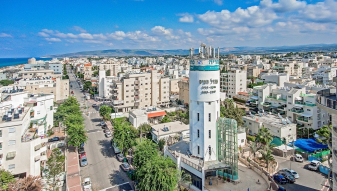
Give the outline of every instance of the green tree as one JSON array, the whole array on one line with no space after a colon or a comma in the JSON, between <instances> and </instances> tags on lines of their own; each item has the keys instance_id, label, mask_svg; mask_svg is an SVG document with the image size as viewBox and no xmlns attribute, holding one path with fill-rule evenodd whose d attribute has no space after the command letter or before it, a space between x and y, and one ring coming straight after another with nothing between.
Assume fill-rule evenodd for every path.
<instances>
[{"instance_id":1,"label":"green tree","mask_svg":"<svg viewBox=\"0 0 337 191\"><path fill-rule=\"evenodd\" d=\"M65 170L65 157L62 153L60 149L57 148L52 151L52 152L46 163L47 165L47 166L44 170L47 179L47 183L49 186L48 190L52 190L53 191L57 190L57 185L59 184L60 180L59 178L62 172L63 173Z\"/></svg>"},{"instance_id":2,"label":"green tree","mask_svg":"<svg viewBox=\"0 0 337 191\"><path fill-rule=\"evenodd\" d=\"M164 116L162 120L161 119L161 123L167 123L172 121L168 118L170 117Z\"/></svg>"},{"instance_id":3,"label":"green tree","mask_svg":"<svg viewBox=\"0 0 337 191\"><path fill-rule=\"evenodd\" d=\"M178 186L178 190L183 190L182 185L185 184L191 184L192 179L190 174L188 173L183 172L185 171L178 171L177 176L178 177L177 180L178 185L176 186Z\"/></svg>"},{"instance_id":4,"label":"green tree","mask_svg":"<svg viewBox=\"0 0 337 191\"><path fill-rule=\"evenodd\" d=\"M316 131L316 134L320 137L316 138L317 143L318 142L319 143L326 144L324 145L328 144L328 143L330 136L331 132L330 134L329 127L331 131L332 127L330 124L329 126L325 125L323 127Z\"/></svg>"},{"instance_id":5,"label":"green tree","mask_svg":"<svg viewBox=\"0 0 337 191\"><path fill-rule=\"evenodd\" d=\"M275 160L270 149L266 149L268 150L260 150L259 152L261 153L263 161L264 160L265 160L267 167L267 171L269 168L269 166L270 162Z\"/></svg>"},{"instance_id":6,"label":"green tree","mask_svg":"<svg viewBox=\"0 0 337 191\"><path fill-rule=\"evenodd\" d=\"M268 129L264 127L261 127L258 132L257 136L256 137L256 141L257 141L262 144L264 145L268 145L272 142L273 138Z\"/></svg>"},{"instance_id":7,"label":"green tree","mask_svg":"<svg viewBox=\"0 0 337 191\"><path fill-rule=\"evenodd\" d=\"M249 146L250 150L254 157L255 158L256 157L256 153L260 151L262 149L260 145L258 145L260 144L256 142L252 142Z\"/></svg>"},{"instance_id":8,"label":"green tree","mask_svg":"<svg viewBox=\"0 0 337 191\"><path fill-rule=\"evenodd\" d=\"M147 135L151 132L152 127L147 123L144 123L142 124L138 127L140 135L140 137L143 137L144 134Z\"/></svg>"},{"instance_id":9,"label":"green tree","mask_svg":"<svg viewBox=\"0 0 337 191\"><path fill-rule=\"evenodd\" d=\"M237 121L237 125L239 126L243 126L244 124L242 117L243 116L245 115L245 112L241 109L237 107L235 107L232 99L227 99L224 101L224 105L226 106L220 106L220 117L224 117L232 119L235 119Z\"/></svg>"},{"instance_id":10,"label":"green tree","mask_svg":"<svg viewBox=\"0 0 337 191\"><path fill-rule=\"evenodd\" d=\"M1 85L6 86L11 85L9 84L14 84L14 81L12 80L1 80L0 83Z\"/></svg>"},{"instance_id":11,"label":"green tree","mask_svg":"<svg viewBox=\"0 0 337 191\"><path fill-rule=\"evenodd\" d=\"M111 74L111 70L106 70L106 76L110 76Z\"/></svg>"},{"instance_id":12,"label":"green tree","mask_svg":"<svg viewBox=\"0 0 337 191\"><path fill-rule=\"evenodd\" d=\"M159 150L162 151L163 151L163 149L166 143L165 139L160 139L158 142Z\"/></svg>"},{"instance_id":13,"label":"green tree","mask_svg":"<svg viewBox=\"0 0 337 191\"><path fill-rule=\"evenodd\" d=\"M92 82L90 81L85 81L83 87L84 90L88 90L92 89Z\"/></svg>"},{"instance_id":14,"label":"green tree","mask_svg":"<svg viewBox=\"0 0 337 191\"><path fill-rule=\"evenodd\" d=\"M102 119L109 119L110 115L112 111L112 108L108 106L104 105L102 106L101 106L99 111L100 115L104 118Z\"/></svg>"},{"instance_id":15,"label":"green tree","mask_svg":"<svg viewBox=\"0 0 337 191\"><path fill-rule=\"evenodd\" d=\"M137 170L143 166L150 160L158 155L158 149L157 151L158 146L150 140L143 140L141 143L136 146L136 149L134 155L134 163L133 163Z\"/></svg>"},{"instance_id":16,"label":"green tree","mask_svg":"<svg viewBox=\"0 0 337 191\"><path fill-rule=\"evenodd\" d=\"M71 145L76 147L80 147L81 144L86 142L88 138L86 134L86 132L82 124L73 124L69 126L67 126L66 131L67 131L68 145Z\"/></svg>"},{"instance_id":17,"label":"green tree","mask_svg":"<svg viewBox=\"0 0 337 191\"><path fill-rule=\"evenodd\" d=\"M138 131L132 125L125 121L120 121L114 120L114 141L123 152L124 153L129 149L136 145L136 139L138 136Z\"/></svg>"},{"instance_id":18,"label":"green tree","mask_svg":"<svg viewBox=\"0 0 337 191\"><path fill-rule=\"evenodd\" d=\"M140 190L144 191L163 190L168 191L172 191L176 188L177 182L178 176L177 178L177 173L176 164L169 158L160 155L156 155L158 156L154 157L150 160L144 165L136 171L136 176L139 183L137 186Z\"/></svg>"},{"instance_id":19,"label":"green tree","mask_svg":"<svg viewBox=\"0 0 337 191\"><path fill-rule=\"evenodd\" d=\"M11 172L4 169L0 169L0 186L1 190L5 190L7 189L9 184L15 182L14 176L13 176Z\"/></svg>"},{"instance_id":20,"label":"green tree","mask_svg":"<svg viewBox=\"0 0 337 191\"><path fill-rule=\"evenodd\" d=\"M99 73L99 71L94 71L92 75L93 77L97 77Z\"/></svg>"}]
</instances>

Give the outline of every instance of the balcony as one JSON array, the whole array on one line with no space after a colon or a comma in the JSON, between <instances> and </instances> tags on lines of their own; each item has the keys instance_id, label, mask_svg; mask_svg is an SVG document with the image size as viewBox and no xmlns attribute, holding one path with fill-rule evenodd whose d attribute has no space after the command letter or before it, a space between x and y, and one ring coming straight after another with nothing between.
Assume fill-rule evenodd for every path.
<instances>
[{"instance_id":1,"label":"balcony","mask_svg":"<svg viewBox=\"0 0 337 191\"><path fill-rule=\"evenodd\" d=\"M303 113L305 111L302 109L291 109L292 112L297 113Z\"/></svg>"},{"instance_id":2,"label":"balcony","mask_svg":"<svg viewBox=\"0 0 337 191\"><path fill-rule=\"evenodd\" d=\"M287 99L280 97L278 98L274 96L266 96L266 98L268 98L280 101L287 101Z\"/></svg>"},{"instance_id":3,"label":"balcony","mask_svg":"<svg viewBox=\"0 0 337 191\"><path fill-rule=\"evenodd\" d=\"M134 86L134 89L138 90L139 88L139 86Z\"/></svg>"},{"instance_id":4,"label":"balcony","mask_svg":"<svg viewBox=\"0 0 337 191\"><path fill-rule=\"evenodd\" d=\"M139 101L139 97L137 96L135 96L134 99L137 103Z\"/></svg>"},{"instance_id":5,"label":"balcony","mask_svg":"<svg viewBox=\"0 0 337 191\"><path fill-rule=\"evenodd\" d=\"M306 122L307 123L311 121L311 119L307 117L298 117L297 120L299 121Z\"/></svg>"},{"instance_id":6,"label":"balcony","mask_svg":"<svg viewBox=\"0 0 337 191\"><path fill-rule=\"evenodd\" d=\"M316 104L310 103L299 101L295 101L295 104L303 105L312 107L316 106Z\"/></svg>"},{"instance_id":7,"label":"balcony","mask_svg":"<svg viewBox=\"0 0 337 191\"><path fill-rule=\"evenodd\" d=\"M113 100L113 105L120 105L124 103L124 101L122 100Z\"/></svg>"},{"instance_id":8,"label":"balcony","mask_svg":"<svg viewBox=\"0 0 337 191\"><path fill-rule=\"evenodd\" d=\"M316 97L316 101L317 105L320 109L324 109L326 111L331 114L337 114L337 102L336 93L336 89L326 89L324 90L318 91Z\"/></svg>"},{"instance_id":9,"label":"balcony","mask_svg":"<svg viewBox=\"0 0 337 191\"><path fill-rule=\"evenodd\" d=\"M135 84L139 84L139 80L135 80L134 83Z\"/></svg>"},{"instance_id":10,"label":"balcony","mask_svg":"<svg viewBox=\"0 0 337 191\"><path fill-rule=\"evenodd\" d=\"M139 102L135 102L134 104L135 106L139 106Z\"/></svg>"}]
</instances>

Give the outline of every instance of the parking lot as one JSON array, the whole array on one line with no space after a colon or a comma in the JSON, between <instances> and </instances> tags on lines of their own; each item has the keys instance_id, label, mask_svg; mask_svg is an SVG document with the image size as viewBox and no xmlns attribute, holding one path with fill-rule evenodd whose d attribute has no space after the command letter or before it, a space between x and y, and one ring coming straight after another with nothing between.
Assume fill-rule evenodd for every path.
<instances>
[{"instance_id":1,"label":"parking lot","mask_svg":"<svg viewBox=\"0 0 337 191\"><path fill-rule=\"evenodd\" d=\"M281 186L287 189L285 190L294 191L303 191L301 190L310 191L314 191L321 190L327 179L327 176L323 174L318 171L312 171L307 169L308 164L310 163L309 161L305 161L302 163L295 162L287 160L284 158L275 156L275 158L279 163L279 170L286 168L291 169L295 171L299 174L299 179L296 179L296 182L293 184L284 184Z\"/></svg>"}]
</instances>

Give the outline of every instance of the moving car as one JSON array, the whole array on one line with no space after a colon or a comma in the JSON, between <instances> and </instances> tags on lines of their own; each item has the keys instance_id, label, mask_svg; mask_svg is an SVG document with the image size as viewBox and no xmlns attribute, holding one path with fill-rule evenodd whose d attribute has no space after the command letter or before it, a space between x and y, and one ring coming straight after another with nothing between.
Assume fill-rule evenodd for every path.
<instances>
[{"instance_id":1,"label":"moving car","mask_svg":"<svg viewBox=\"0 0 337 191\"><path fill-rule=\"evenodd\" d=\"M295 161L298 162L303 162L303 158L300 154L296 154L295 157Z\"/></svg>"},{"instance_id":2,"label":"moving car","mask_svg":"<svg viewBox=\"0 0 337 191\"><path fill-rule=\"evenodd\" d=\"M121 164L121 168L126 172L130 170L130 165L127 163L125 162Z\"/></svg>"},{"instance_id":3,"label":"moving car","mask_svg":"<svg viewBox=\"0 0 337 191\"><path fill-rule=\"evenodd\" d=\"M88 177L84 179L83 184L83 190L86 191L91 191L92 190L91 181L89 177Z\"/></svg>"},{"instance_id":4,"label":"moving car","mask_svg":"<svg viewBox=\"0 0 337 191\"><path fill-rule=\"evenodd\" d=\"M78 150L79 155L80 154L85 153L84 148L85 147L80 147Z\"/></svg>"},{"instance_id":5,"label":"moving car","mask_svg":"<svg viewBox=\"0 0 337 191\"><path fill-rule=\"evenodd\" d=\"M319 164L320 166L321 162L316 160L314 160L312 161L311 162L308 166L308 169L311 170L317 171L319 168Z\"/></svg>"},{"instance_id":6,"label":"moving car","mask_svg":"<svg viewBox=\"0 0 337 191\"><path fill-rule=\"evenodd\" d=\"M291 174L297 179L299 178L299 174L293 170L287 169L286 168L282 169L282 170Z\"/></svg>"},{"instance_id":7,"label":"moving car","mask_svg":"<svg viewBox=\"0 0 337 191\"><path fill-rule=\"evenodd\" d=\"M286 171L282 171L281 174L286 180L286 181L290 183L294 183L296 181L294 176L287 172Z\"/></svg>"},{"instance_id":8,"label":"moving car","mask_svg":"<svg viewBox=\"0 0 337 191\"><path fill-rule=\"evenodd\" d=\"M124 159L125 158L123 154L121 153L119 154L116 155L116 156L118 160L118 161L122 162Z\"/></svg>"},{"instance_id":9,"label":"moving car","mask_svg":"<svg viewBox=\"0 0 337 191\"><path fill-rule=\"evenodd\" d=\"M80 166L83 167L88 165L87 158L86 157L82 157L80 160Z\"/></svg>"},{"instance_id":10,"label":"moving car","mask_svg":"<svg viewBox=\"0 0 337 191\"><path fill-rule=\"evenodd\" d=\"M281 175L274 175L273 177L276 182L282 184L286 184L287 182L285 178Z\"/></svg>"},{"instance_id":11,"label":"moving car","mask_svg":"<svg viewBox=\"0 0 337 191\"><path fill-rule=\"evenodd\" d=\"M113 146L115 154L117 154L121 153L120 149L118 148L116 143L113 143Z\"/></svg>"},{"instance_id":12,"label":"moving car","mask_svg":"<svg viewBox=\"0 0 337 191\"><path fill-rule=\"evenodd\" d=\"M48 142L52 142L59 141L61 139L58 137L54 137L50 139L49 138Z\"/></svg>"}]
</instances>

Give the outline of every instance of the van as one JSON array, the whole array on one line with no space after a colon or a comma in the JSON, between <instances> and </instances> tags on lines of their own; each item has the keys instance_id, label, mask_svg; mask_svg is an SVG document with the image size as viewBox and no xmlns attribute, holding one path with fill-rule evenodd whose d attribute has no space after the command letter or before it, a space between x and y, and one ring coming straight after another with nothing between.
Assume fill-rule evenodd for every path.
<instances>
[{"instance_id":1,"label":"van","mask_svg":"<svg viewBox=\"0 0 337 191\"><path fill-rule=\"evenodd\" d=\"M303 158L300 154L296 154L295 157L295 161L298 162L303 162Z\"/></svg>"}]
</instances>

